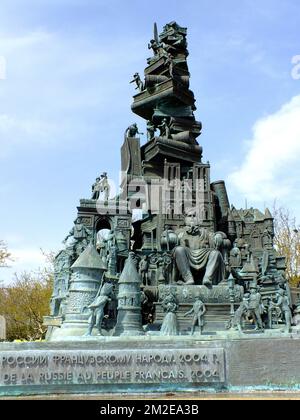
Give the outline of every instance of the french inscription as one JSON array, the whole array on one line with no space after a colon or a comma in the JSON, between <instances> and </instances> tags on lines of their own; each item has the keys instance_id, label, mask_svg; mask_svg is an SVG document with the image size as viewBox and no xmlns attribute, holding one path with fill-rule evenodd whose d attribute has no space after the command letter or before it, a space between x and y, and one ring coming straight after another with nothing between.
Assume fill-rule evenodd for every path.
<instances>
[{"instance_id":1,"label":"french inscription","mask_svg":"<svg viewBox=\"0 0 300 420\"><path fill-rule=\"evenodd\" d=\"M125 353L121 350L108 351L35 351L13 352L0 352L0 386L40 385L113 384L128 384L132 383L139 384L174 383L193 383L202 384L221 383L225 382L225 365L223 349L188 349L146 350L130 350Z\"/></svg>"}]
</instances>

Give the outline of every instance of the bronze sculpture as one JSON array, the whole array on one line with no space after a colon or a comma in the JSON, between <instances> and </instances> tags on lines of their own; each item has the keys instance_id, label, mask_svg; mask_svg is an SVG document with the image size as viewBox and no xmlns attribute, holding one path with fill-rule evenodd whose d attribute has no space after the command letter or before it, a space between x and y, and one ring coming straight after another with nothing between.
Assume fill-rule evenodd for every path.
<instances>
[{"instance_id":1,"label":"bronze sculpture","mask_svg":"<svg viewBox=\"0 0 300 420\"><path fill-rule=\"evenodd\" d=\"M174 336L178 335L178 326L176 312L178 308L178 305L176 297L172 292L171 289L168 294L164 297L162 304L165 314L165 316L161 327L160 334L164 336Z\"/></svg>"},{"instance_id":2,"label":"bronze sculpture","mask_svg":"<svg viewBox=\"0 0 300 420\"><path fill-rule=\"evenodd\" d=\"M191 310L187 312L184 316L188 316L193 314L192 327L191 331L191 335L194 335L195 331L196 325L198 325L200 335L202 335L204 326L204 316L206 312L206 308L203 302L201 301L200 296L196 296L196 300Z\"/></svg>"},{"instance_id":3,"label":"bronze sculpture","mask_svg":"<svg viewBox=\"0 0 300 420\"><path fill-rule=\"evenodd\" d=\"M250 286L249 305L248 303L249 316L252 316L253 320L255 324L255 329L257 330L264 331L264 328L262 320L262 315L265 309L263 304L261 295L258 291L258 286L254 284Z\"/></svg>"},{"instance_id":4,"label":"bronze sculpture","mask_svg":"<svg viewBox=\"0 0 300 420\"><path fill-rule=\"evenodd\" d=\"M91 313L89 320L89 327L86 336L91 336L94 327L96 326L98 330L98 335L102 335L102 331L101 326L105 315L104 311L107 304L111 299L112 292L113 290L112 285L107 283L103 285L103 287L99 289L99 291L95 299L88 307Z\"/></svg>"},{"instance_id":5,"label":"bronze sculpture","mask_svg":"<svg viewBox=\"0 0 300 420\"><path fill-rule=\"evenodd\" d=\"M276 295L277 301L271 303L271 307L279 308L281 313L281 315L285 324L285 332L289 333L290 332L291 332L292 319L292 315L290 306L290 302L286 293L283 289L279 289Z\"/></svg>"},{"instance_id":6,"label":"bronze sculpture","mask_svg":"<svg viewBox=\"0 0 300 420\"><path fill-rule=\"evenodd\" d=\"M229 317L233 327L243 331L243 318L250 317L257 329L263 330L265 323L267 328L271 317L264 313L266 303L279 287L286 290L286 295L274 302L277 309L282 311L286 323L289 327L289 315L284 303L286 299L291 303L289 288L284 277L285 261L274 249L274 222L270 211L261 212L257 209L237 209L231 206L224 181L211 182L210 163L203 160L203 150L198 141L203 124L195 118L195 97L190 88L190 74L188 66L187 29L171 21L159 34L155 24L153 37L148 46L154 55L147 61L144 83L140 74L136 72L131 83L136 83L136 91L131 110L145 121L147 130L147 142L143 145L138 137L142 134L135 122L126 129L122 153L122 172L121 193L111 201L107 173L103 173L92 186L92 200L81 199L78 209L78 218L69 236L73 236L74 241L67 250L69 257L67 271L91 240L96 242L105 282L114 282L117 288L122 277L119 310L115 306L111 321L111 332L120 310L118 331L121 335L124 315L127 334L131 329L131 317L133 313L136 322L133 330L142 333L140 322L151 319L144 327L150 331L160 331L163 324L168 325L168 320L176 316L178 323L178 334L184 334L189 328L186 312L187 305L196 305L192 312L201 314L201 309L208 311L206 330L225 332ZM71 284L65 277L56 272L53 305L58 307L60 301L68 303L68 294ZM166 304L161 294L164 287L174 286L177 301ZM147 315L143 312L145 305L140 305L140 288L147 299ZM138 207L142 215L135 219L129 211ZM107 237L99 238L98 233L103 228L109 230ZM96 202L100 200L101 194L106 204L99 209ZM125 268L126 261L131 251L130 268ZM219 309L218 304L222 309L221 322L214 322L219 316ZM61 279L65 279L66 289L62 294ZM152 185L158 185L158 194L153 194ZM137 180L142 183L143 187L130 184ZM82 307L75 303L78 313L82 313ZM134 205L131 200L135 195L139 195ZM59 311L64 319L64 304ZM258 288L264 291L263 296L258 292ZM135 291L129 292L134 283ZM131 274L135 280L132 284Z\"/></svg>"},{"instance_id":7,"label":"bronze sculpture","mask_svg":"<svg viewBox=\"0 0 300 420\"><path fill-rule=\"evenodd\" d=\"M224 279L225 271L225 264L220 250L223 245L223 237L219 234L212 234L205 229L199 226L198 217L196 211L193 210L185 216L185 227L178 235L178 237L180 244L175 250L175 256L176 264L185 284L192 285L195 283L194 277L192 273L192 269L197 272L204 271L204 276L202 282L207 287L218 284Z\"/></svg>"},{"instance_id":8,"label":"bronze sculpture","mask_svg":"<svg viewBox=\"0 0 300 420\"><path fill-rule=\"evenodd\" d=\"M133 80L129 83L136 83L136 89L138 89L141 93L144 89L144 85L140 77L139 73L135 73L133 77Z\"/></svg>"}]
</instances>

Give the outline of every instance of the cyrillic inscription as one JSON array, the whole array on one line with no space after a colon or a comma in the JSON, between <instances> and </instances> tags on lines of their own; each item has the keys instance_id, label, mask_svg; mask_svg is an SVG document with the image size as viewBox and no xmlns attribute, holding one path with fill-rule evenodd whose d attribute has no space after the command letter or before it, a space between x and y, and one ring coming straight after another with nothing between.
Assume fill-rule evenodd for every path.
<instances>
[{"instance_id":1,"label":"cyrillic inscription","mask_svg":"<svg viewBox=\"0 0 300 420\"><path fill-rule=\"evenodd\" d=\"M127 350L125 355L124 350L100 351L93 350L87 351L35 351L13 352L0 352L0 386L37 385L111 384L115 383L122 384L130 383L141 384L170 383L196 383L200 384L221 383L225 382L225 365L223 349L185 349L143 350Z\"/></svg>"}]
</instances>

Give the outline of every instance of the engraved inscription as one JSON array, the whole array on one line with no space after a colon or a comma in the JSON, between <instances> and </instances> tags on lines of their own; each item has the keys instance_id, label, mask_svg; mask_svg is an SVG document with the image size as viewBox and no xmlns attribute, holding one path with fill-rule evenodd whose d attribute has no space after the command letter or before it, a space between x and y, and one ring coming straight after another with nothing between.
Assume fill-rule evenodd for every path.
<instances>
[{"instance_id":1,"label":"engraved inscription","mask_svg":"<svg viewBox=\"0 0 300 420\"><path fill-rule=\"evenodd\" d=\"M223 349L184 349L146 350L128 350L125 355L123 350L57 351L37 351L11 352L0 352L0 386L43 385L105 384L122 383L148 384L165 383L183 383L208 384L225 382L225 361Z\"/></svg>"}]
</instances>

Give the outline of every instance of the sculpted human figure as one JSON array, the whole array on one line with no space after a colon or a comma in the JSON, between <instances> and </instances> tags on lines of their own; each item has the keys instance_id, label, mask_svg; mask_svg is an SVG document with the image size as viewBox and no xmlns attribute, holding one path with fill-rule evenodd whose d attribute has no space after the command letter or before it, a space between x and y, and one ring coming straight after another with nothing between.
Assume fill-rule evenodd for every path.
<instances>
[{"instance_id":1,"label":"sculpted human figure","mask_svg":"<svg viewBox=\"0 0 300 420\"><path fill-rule=\"evenodd\" d=\"M234 244L234 246L230 253L230 262L231 266L235 268L243 266L242 265L242 255L237 243L236 241Z\"/></svg>"},{"instance_id":2,"label":"sculpted human figure","mask_svg":"<svg viewBox=\"0 0 300 420\"><path fill-rule=\"evenodd\" d=\"M300 326L300 308L299 306L295 309L294 314L294 316L292 320L293 325L299 328Z\"/></svg>"},{"instance_id":3,"label":"sculpted human figure","mask_svg":"<svg viewBox=\"0 0 300 420\"><path fill-rule=\"evenodd\" d=\"M136 89L138 89L141 93L144 89L144 85L140 77L139 73L135 73L133 76L133 80L129 83L136 83Z\"/></svg>"},{"instance_id":4,"label":"sculpted human figure","mask_svg":"<svg viewBox=\"0 0 300 420\"><path fill-rule=\"evenodd\" d=\"M116 275L117 271L117 255L118 249L117 251L116 235L114 230L111 230L107 238L108 258L108 265L109 273L113 275Z\"/></svg>"},{"instance_id":5,"label":"sculpted human figure","mask_svg":"<svg viewBox=\"0 0 300 420\"><path fill-rule=\"evenodd\" d=\"M289 301L288 297L286 293L283 289L279 289L277 293L276 294L277 301L271 303L271 306L279 308L284 319L285 323L285 330L288 334L291 330L292 320L292 315Z\"/></svg>"},{"instance_id":6,"label":"sculpted human figure","mask_svg":"<svg viewBox=\"0 0 300 420\"><path fill-rule=\"evenodd\" d=\"M236 311L232 322L233 325L232 326L233 328L237 328L240 333L244 332L243 331L243 320L246 316L248 314L249 308L249 299L250 295L249 294L245 294L243 298L243 300L240 306Z\"/></svg>"},{"instance_id":7,"label":"sculpted human figure","mask_svg":"<svg viewBox=\"0 0 300 420\"><path fill-rule=\"evenodd\" d=\"M150 141L155 137L156 128L154 124L150 121L148 121L147 124L147 140Z\"/></svg>"},{"instance_id":8,"label":"sculpted human figure","mask_svg":"<svg viewBox=\"0 0 300 420\"><path fill-rule=\"evenodd\" d=\"M89 325L88 330L85 336L91 336L94 327L97 326L99 333L98 335L102 335L101 325L104 318L104 312L106 304L111 301L111 297L113 289L112 284L104 284L102 288L99 291L94 301L87 307L91 313L89 320Z\"/></svg>"},{"instance_id":9,"label":"sculpted human figure","mask_svg":"<svg viewBox=\"0 0 300 420\"><path fill-rule=\"evenodd\" d=\"M200 226L196 210L191 210L185 217L185 227L178 235L180 246L176 247L174 254L176 265L182 277L184 284L191 285L195 284L193 272L199 274L203 273L204 275L202 284L210 288L224 280L225 272L225 263L221 251L224 239L224 234L219 233L215 234Z\"/></svg>"},{"instance_id":10,"label":"sculpted human figure","mask_svg":"<svg viewBox=\"0 0 300 420\"><path fill-rule=\"evenodd\" d=\"M176 297L170 292L165 297L162 303L163 311L164 309L165 315L164 319L160 332L160 334L164 336L174 336L178 335L178 324L177 319L176 312L178 308L178 305Z\"/></svg>"},{"instance_id":11,"label":"sculpted human figure","mask_svg":"<svg viewBox=\"0 0 300 420\"><path fill-rule=\"evenodd\" d=\"M161 137L165 137L165 138L169 139L171 135L170 130L169 122L168 122L167 118L165 118L162 120L162 124L161 124L157 127L160 129L160 133Z\"/></svg>"},{"instance_id":12,"label":"sculpted human figure","mask_svg":"<svg viewBox=\"0 0 300 420\"><path fill-rule=\"evenodd\" d=\"M168 52L165 62L165 64L168 66L169 72L170 77L173 78L174 76L174 69L175 65L174 63L173 56L169 53Z\"/></svg>"},{"instance_id":13,"label":"sculpted human figure","mask_svg":"<svg viewBox=\"0 0 300 420\"><path fill-rule=\"evenodd\" d=\"M92 199L97 201L100 197L100 193L104 193L104 201L108 201L109 197L110 190L110 186L108 180L107 173L105 172L99 177L98 177L92 187Z\"/></svg>"},{"instance_id":14,"label":"sculpted human figure","mask_svg":"<svg viewBox=\"0 0 300 420\"><path fill-rule=\"evenodd\" d=\"M144 285L148 285L148 278L147 273L148 275L149 264L147 258L147 256L143 256L139 264L139 273L141 277L142 281Z\"/></svg>"},{"instance_id":15,"label":"sculpted human figure","mask_svg":"<svg viewBox=\"0 0 300 420\"><path fill-rule=\"evenodd\" d=\"M206 308L200 297L201 296L196 296L196 300L191 310L184 314L185 318L186 317L193 314L192 327L191 331L191 335L193 335L195 331L195 329L198 323L200 335L201 334L202 336L204 324L204 316L206 312Z\"/></svg>"},{"instance_id":16,"label":"sculpted human figure","mask_svg":"<svg viewBox=\"0 0 300 420\"><path fill-rule=\"evenodd\" d=\"M104 201L108 201L110 192L110 186L108 180L107 173L105 172L101 175L101 181L100 179L101 184L100 189L101 194L103 191L104 195Z\"/></svg>"},{"instance_id":17,"label":"sculpted human figure","mask_svg":"<svg viewBox=\"0 0 300 420\"><path fill-rule=\"evenodd\" d=\"M252 316L256 326L255 330L264 330L264 328L262 320L262 315L265 309L262 301L262 297L260 293L258 291L258 287L255 285L251 285L250 290L249 303L248 308L249 306L249 316Z\"/></svg>"},{"instance_id":18,"label":"sculpted human figure","mask_svg":"<svg viewBox=\"0 0 300 420\"><path fill-rule=\"evenodd\" d=\"M138 127L136 123L134 123L126 129L125 136L127 137L134 138L139 134L143 135L145 133L140 133Z\"/></svg>"},{"instance_id":19,"label":"sculpted human figure","mask_svg":"<svg viewBox=\"0 0 300 420\"><path fill-rule=\"evenodd\" d=\"M68 239L73 236L73 240L70 246L77 255L81 255L79 254L86 248L88 244L88 240L90 232L88 230L82 222L82 218L78 217L74 222L74 226L64 240L63 243L66 244Z\"/></svg>"},{"instance_id":20,"label":"sculpted human figure","mask_svg":"<svg viewBox=\"0 0 300 420\"><path fill-rule=\"evenodd\" d=\"M99 177L98 177L92 187L92 199L94 200L98 200L100 195L101 185L101 181Z\"/></svg>"},{"instance_id":21,"label":"sculpted human figure","mask_svg":"<svg viewBox=\"0 0 300 420\"><path fill-rule=\"evenodd\" d=\"M266 228L263 233L262 236L262 243L264 248L268 249L272 249L273 247L273 238L268 228Z\"/></svg>"},{"instance_id":22,"label":"sculpted human figure","mask_svg":"<svg viewBox=\"0 0 300 420\"><path fill-rule=\"evenodd\" d=\"M97 249L99 253L100 257L105 265L106 263L107 265L107 258L108 254L107 245L107 239L103 237L98 237L97 245Z\"/></svg>"},{"instance_id":23,"label":"sculpted human figure","mask_svg":"<svg viewBox=\"0 0 300 420\"><path fill-rule=\"evenodd\" d=\"M152 49L154 54L154 56L155 56L159 55L160 47L159 43L154 39L152 39L148 45L148 49Z\"/></svg>"}]
</instances>

